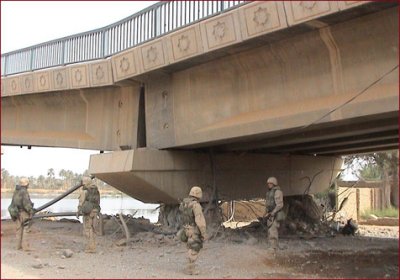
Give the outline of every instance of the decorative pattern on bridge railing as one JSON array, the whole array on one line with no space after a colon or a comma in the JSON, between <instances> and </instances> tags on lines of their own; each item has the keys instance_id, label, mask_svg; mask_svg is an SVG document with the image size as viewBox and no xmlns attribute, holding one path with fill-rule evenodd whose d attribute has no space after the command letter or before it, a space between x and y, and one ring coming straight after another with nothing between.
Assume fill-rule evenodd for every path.
<instances>
[{"instance_id":1,"label":"decorative pattern on bridge railing","mask_svg":"<svg viewBox=\"0 0 400 280\"><path fill-rule=\"evenodd\" d=\"M198 21L237 7L245 3L245 1L163 1L151 6L129 17L118 22L103 28L43 43L38 45L4 54L1 57L1 76L36 70L56 66L88 61L105 58L153 39Z\"/></svg>"}]
</instances>

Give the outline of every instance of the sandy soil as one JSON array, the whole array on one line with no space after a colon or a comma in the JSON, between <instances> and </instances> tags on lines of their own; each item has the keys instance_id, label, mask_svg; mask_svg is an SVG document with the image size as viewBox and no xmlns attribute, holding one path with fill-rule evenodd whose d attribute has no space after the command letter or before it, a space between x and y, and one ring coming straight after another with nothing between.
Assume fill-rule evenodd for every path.
<instances>
[{"instance_id":1,"label":"sandy soil","mask_svg":"<svg viewBox=\"0 0 400 280\"><path fill-rule=\"evenodd\" d=\"M137 242L132 242L125 246L116 246L117 235L109 233L98 237L98 253L89 255L83 251L85 240L82 234L82 225L78 223L47 221L36 221L27 237L30 245L30 251L16 251L15 247L14 224L9 221L2 221L1 254L1 278L45 278L50 279L99 278L105 279L116 278L317 278L388 278L397 279L399 275L398 250L399 227L360 226L360 236L313 237L285 236L281 239L281 248L275 257L271 253L264 239L258 235L253 236L237 234L228 238L215 238L206 243L197 262L202 274L195 276L188 276L182 273L186 260L185 244L178 241L172 235L166 236L143 232L133 234ZM72 257L66 258L62 255L65 248L73 251Z\"/></svg>"}]
</instances>

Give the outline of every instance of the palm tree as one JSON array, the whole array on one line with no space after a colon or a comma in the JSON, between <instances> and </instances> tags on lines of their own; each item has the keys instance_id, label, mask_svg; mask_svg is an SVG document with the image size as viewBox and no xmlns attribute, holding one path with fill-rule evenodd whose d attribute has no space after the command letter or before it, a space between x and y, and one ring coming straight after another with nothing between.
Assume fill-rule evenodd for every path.
<instances>
[{"instance_id":1,"label":"palm tree","mask_svg":"<svg viewBox=\"0 0 400 280\"><path fill-rule=\"evenodd\" d=\"M66 181L67 175L67 171L63 169L61 169L59 173L59 176L62 178L63 182L63 189L67 188L66 187Z\"/></svg>"},{"instance_id":2,"label":"palm tree","mask_svg":"<svg viewBox=\"0 0 400 280\"><path fill-rule=\"evenodd\" d=\"M44 176L42 175L40 175L37 179L38 187L43 189L44 187L45 189L45 182L46 180Z\"/></svg>"},{"instance_id":3,"label":"palm tree","mask_svg":"<svg viewBox=\"0 0 400 280\"><path fill-rule=\"evenodd\" d=\"M8 188L9 185L10 175L8 171L6 169L2 168L1 171L1 187L4 188Z\"/></svg>"},{"instance_id":4,"label":"palm tree","mask_svg":"<svg viewBox=\"0 0 400 280\"><path fill-rule=\"evenodd\" d=\"M47 176L48 174L48 180L50 184L50 188L54 188L54 180L55 172L53 168L49 168L51 169L48 169Z\"/></svg>"}]
</instances>

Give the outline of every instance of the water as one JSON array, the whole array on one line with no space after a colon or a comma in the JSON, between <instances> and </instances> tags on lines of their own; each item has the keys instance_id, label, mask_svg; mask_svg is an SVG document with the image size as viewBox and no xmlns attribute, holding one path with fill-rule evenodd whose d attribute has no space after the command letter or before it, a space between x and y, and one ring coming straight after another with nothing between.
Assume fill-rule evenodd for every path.
<instances>
[{"instance_id":1,"label":"water","mask_svg":"<svg viewBox=\"0 0 400 280\"><path fill-rule=\"evenodd\" d=\"M155 209L160 205L156 204L146 204L127 196L105 196L100 199L101 213L105 214L114 215L121 212L124 214L135 214L134 217L142 217L149 219L153 223L157 222L158 219L159 209ZM77 211L78 202L78 198L69 198L67 197L43 210L46 210L54 213L63 212L70 212ZM1 219L10 218L8 210L8 207L11 203L11 198L1 198ZM35 209L53 199L52 197L46 198L38 198L31 195L31 199L34 204Z\"/></svg>"}]
</instances>

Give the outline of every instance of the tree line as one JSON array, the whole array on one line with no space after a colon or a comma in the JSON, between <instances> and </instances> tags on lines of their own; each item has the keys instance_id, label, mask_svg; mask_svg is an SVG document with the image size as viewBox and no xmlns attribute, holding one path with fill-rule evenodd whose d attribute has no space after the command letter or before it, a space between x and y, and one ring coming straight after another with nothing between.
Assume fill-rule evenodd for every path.
<instances>
[{"instance_id":1,"label":"tree line","mask_svg":"<svg viewBox=\"0 0 400 280\"><path fill-rule=\"evenodd\" d=\"M81 181L84 176L89 176L88 170L85 170L82 174L76 173L70 170L61 169L58 174L58 179L56 176L55 170L51 167L47 172L47 176L42 175L36 176L29 176L28 178L30 183L29 186L30 189L62 190L68 189L77 184ZM23 176L15 176L10 174L8 170L1 168L1 187L4 189L14 189L15 187ZM100 180L96 180L96 184L99 189L115 189Z\"/></svg>"}]
</instances>

